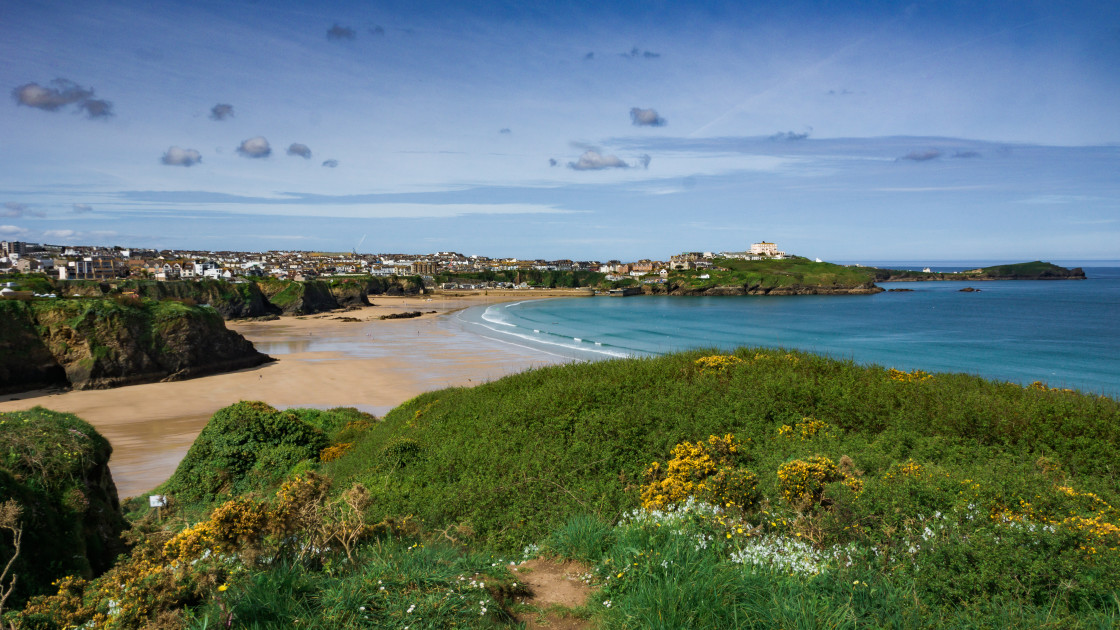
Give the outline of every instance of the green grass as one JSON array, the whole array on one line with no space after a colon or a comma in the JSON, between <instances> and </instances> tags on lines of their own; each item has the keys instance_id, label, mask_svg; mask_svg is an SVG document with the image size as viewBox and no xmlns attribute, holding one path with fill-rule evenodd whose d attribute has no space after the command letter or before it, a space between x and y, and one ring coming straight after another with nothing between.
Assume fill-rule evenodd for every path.
<instances>
[{"instance_id":1,"label":"green grass","mask_svg":"<svg viewBox=\"0 0 1120 630\"><path fill-rule=\"evenodd\" d=\"M773 472L781 462L800 456L807 445L771 442L778 428L810 415L839 428L840 438L813 446L835 459L848 454L869 475L881 474L895 462L913 458L963 478L999 480L982 489L990 499L1014 500L1033 490L1040 476L1034 464L1040 456L1052 457L1081 489L1118 499L1115 457L1120 437L1120 410L1115 400L1053 391L1038 391L964 375L941 375L923 383L897 383L886 370L804 354L761 351L773 358L750 360L720 376L700 374L691 362L703 352L656 358L550 367L513 376L472 389L450 389L421 395L391 412L356 444L351 454L326 468L335 478L360 481L377 494L380 514L415 514L434 528L467 522L485 544L508 549L535 542L577 512L612 522L637 504L637 487L648 462L666 457L675 443L728 432L753 440L770 473L758 472L764 489L774 490ZM406 462L387 457L386 446L402 439L416 443L416 453ZM743 349L736 354L749 359L756 351Z\"/></svg>"},{"instance_id":2,"label":"green grass","mask_svg":"<svg viewBox=\"0 0 1120 630\"><path fill-rule=\"evenodd\" d=\"M185 463L177 492L205 486L212 490L172 518L178 528L202 517L213 502L241 492L263 501L283 479L317 470L339 494L358 483L368 492L367 523L394 522L349 555L336 548L293 554L304 534L272 541L278 550L209 565L178 613L193 628L212 627L230 613L244 627L379 627L484 627L509 623L510 597L518 591L504 566L538 544L551 554L589 564L599 590L582 613L604 628L1107 628L1120 623L1120 496L1115 454L1120 446L1120 404L1114 399L1041 386L1028 388L957 374L910 374L782 350L745 348L707 367L696 362L707 352L542 368L471 388L453 388L421 395L374 422L352 410L278 412L247 403L220 411ZM675 445L732 433L743 447L728 457L758 480L743 508L696 504L661 512L641 509L641 493L651 461L669 466ZM845 473L819 482L816 494L799 499L779 473L825 457ZM332 443L346 454L322 463L313 451ZM320 517L323 523L343 516L331 498Z\"/></svg>"},{"instance_id":3,"label":"green grass","mask_svg":"<svg viewBox=\"0 0 1120 630\"><path fill-rule=\"evenodd\" d=\"M414 539L389 538L363 548L358 563L332 563L317 571L298 564L282 564L232 579L228 588L190 612L189 629L222 628L231 613L236 627L284 630L295 627L322 628L404 628L422 629L507 627L510 618L505 605L518 588L511 586L516 580L504 565L497 566L489 555L466 552L445 544L426 545Z\"/></svg>"},{"instance_id":4,"label":"green grass","mask_svg":"<svg viewBox=\"0 0 1120 630\"><path fill-rule=\"evenodd\" d=\"M786 259L764 260L717 259L712 264L729 271L707 271L712 278L704 282L719 285L756 285L782 287L794 285L817 286L857 286L874 280L873 270L861 267L852 267L823 262L814 262L802 257L791 257ZM700 272L689 272L683 276L689 278L691 283L703 282L696 277Z\"/></svg>"}]
</instances>

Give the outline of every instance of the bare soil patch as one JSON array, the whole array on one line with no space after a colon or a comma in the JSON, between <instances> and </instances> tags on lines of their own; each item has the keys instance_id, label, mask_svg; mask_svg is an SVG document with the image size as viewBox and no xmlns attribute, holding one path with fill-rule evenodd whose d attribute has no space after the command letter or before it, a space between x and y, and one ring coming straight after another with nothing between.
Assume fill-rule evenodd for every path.
<instances>
[{"instance_id":1,"label":"bare soil patch","mask_svg":"<svg viewBox=\"0 0 1120 630\"><path fill-rule=\"evenodd\" d=\"M588 620L564 614L565 609L573 609L585 605L594 590L581 579L592 572L589 568L575 561L558 562L543 558L535 558L519 565L512 570L531 592L531 596L519 599L519 603L533 607L541 612L522 612L516 615L517 619L526 624L527 629L572 630L586 630L594 627Z\"/></svg>"}]
</instances>

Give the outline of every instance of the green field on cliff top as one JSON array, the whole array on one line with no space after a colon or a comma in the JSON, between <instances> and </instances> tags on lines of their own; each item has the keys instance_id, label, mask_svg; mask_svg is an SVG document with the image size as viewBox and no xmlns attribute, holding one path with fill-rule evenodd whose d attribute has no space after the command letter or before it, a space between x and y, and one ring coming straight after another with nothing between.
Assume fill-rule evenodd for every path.
<instances>
[{"instance_id":1,"label":"green field on cliff top","mask_svg":"<svg viewBox=\"0 0 1120 630\"><path fill-rule=\"evenodd\" d=\"M367 628L514 627L537 612L518 602L527 593L509 564L536 555L581 561L595 592L585 606L562 613L579 628L1000 628L1004 627L1111 628L1120 622L1120 485L1115 455L1120 445L1120 402L1037 384L1026 388L965 375L901 372L776 349L741 349L727 356L700 351L659 357L546 367L471 388L453 388L420 395L378 420L352 409L279 411L261 403L242 403L217 412L163 491L172 503L157 517L144 501L128 505L133 551L100 579L64 581L8 616L28 628L82 626L140 628L158 619L160 627ZM0 529L0 562L10 556L12 536ZM0 418L0 440L11 430L14 413Z\"/></svg>"}]
</instances>

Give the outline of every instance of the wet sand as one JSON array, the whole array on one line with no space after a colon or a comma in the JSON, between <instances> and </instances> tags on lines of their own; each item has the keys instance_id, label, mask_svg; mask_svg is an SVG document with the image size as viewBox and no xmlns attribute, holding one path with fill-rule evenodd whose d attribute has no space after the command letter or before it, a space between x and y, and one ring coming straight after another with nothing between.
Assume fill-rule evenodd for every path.
<instances>
[{"instance_id":1,"label":"wet sand","mask_svg":"<svg viewBox=\"0 0 1120 630\"><path fill-rule=\"evenodd\" d=\"M299 407L329 408L348 405L378 415L423 392L451 386L469 386L527 369L558 362L557 356L495 342L459 330L441 315L474 305L549 296L543 292L530 295L453 295L428 298L371 298L374 305L356 310L259 322L228 322L228 326L253 341L257 348L278 361L251 369L175 382L144 384L106 390L25 393L0 397L0 412L27 409L37 405L74 414L93 424L115 448L110 465L120 496L132 496L151 489L168 478L214 411L242 400L261 400L278 408ZM381 315L412 311L426 312L421 318L378 320Z\"/></svg>"}]
</instances>

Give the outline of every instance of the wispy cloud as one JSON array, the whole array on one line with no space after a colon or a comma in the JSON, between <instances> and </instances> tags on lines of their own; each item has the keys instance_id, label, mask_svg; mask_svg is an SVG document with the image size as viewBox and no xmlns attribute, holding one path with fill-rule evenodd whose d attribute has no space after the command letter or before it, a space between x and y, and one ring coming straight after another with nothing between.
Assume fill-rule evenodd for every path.
<instances>
[{"instance_id":1,"label":"wispy cloud","mask_svg":"<svg viewBox=\"0 0 1120 630\"><path fill-rule=\"evenodd\" d=\"M374 25L368 29L369 33L375 36L385 36L385 30L382 26L378 25Z\"/></svg>"},{"instance_id":2,"label":"wispy cloud","mask_svg":"<svg viewBox=\"0 0 1120 630\"><path fill-rule=\"evenodd\" d=\"M307 145L300 143L292 143L287 150L287 155L302 157L306 159L310 159L312 154L311 150Z\"/></svg>"},{"instance_id":3,"label":"wispy cloud","mask_svg":"<svg viewBox=\"0 0 1120 630\"><path fill-rule=\"evenodd\" d=\"M659 127L667 124L667 120L661 117L655 109L649 108L632 107L630 110L630 115L633 125L638 126L654 126Z\"/></svg>"},{"instance_id":4,"label":"wispy cloud","mask_svg":"<svg viewBox=\"0 0 1120 630\"><path fill-rule=\"evenodd\" d=\"M500 135L501 134L510 134L512 133L510 129L508 128L503 128L499 130Z\"/></svg>"},{"instance_id":5,"label":"wispy cloud","mask_svg":"<svg viewBox=\"0 0 1120 630\"><path fill-rule=\"evenodd\" d=\"M1061 204L1084 203L1099 200L1099 198L1085 195L1065 194L1049 194L1047 195L1040 195L1020 200L1018 203L1033 204Z\"/></svg>"},{"instance_id":6,"label":"wispy cloud","mask_svg":"<svg viewBox=\"0 0 1120 630\"><path fill-rule=\"evenodd\" d=\"M3 204L3 208L0 212L0 217L18 218L26 216L39 217L46 217L46 212L35 209L25 204L16 202L7 202Z\"/></svg>"},{"instance_id":7,"label":"wispy cloud","mask_svg":"<svg viewBox=\"0 0 1120 630\"><path fill-rule=\"evenodd\" d=\"M209 117L213 120L217 121L221 121L234 116L234 109L232 104L220 103L213 106Z\"/></svg>"},{"instance_id":8,"label":"wispy cloud","mask_svg":"<svg viewBox=\"0 0 1120 630\"><path fill-rule=\"evenodd\" d=\"M630 165L614 155L603 155L598 150L588 149L579 157L577 162L569 162L568 166L575 170L602 170L612 168L626 168Z\"/></svg>"},{"instance_id":9,"label":"wispy cloud","mask_svg":"<svg viewBox=\"0 0 1120 630\"><path fill-rule=\"evenodd\" d=\"M942 155L940 151L935 149L928 149L930 150L918 151L913 151L897 159L900 160L906 160L920 162L930 161L938 158Z\"/></svg>"},{"instance_id":10,"label":"wispy cloud","mask_svg":"<svg viewBox=\"0 0 1120 630\"><path fill-rule=\"evenodd\" d=\"M336 23L326 31L327 39L332 41L349 40L354 40L356 36L356 32L351 28L342 26Z\"/></svg>"},{"instance_id":11,"label":"wispy cloud","mask_svg":"<svg viewBox=\"0 0 1120 630\"><path fill-rule=\"evenodd\" d=\"M197 150L191 149L185 149L175 146L171 146L161 158L161 162L166 165L189 167L201 162L201 155Z\"/></svg>"},{"instance_id":12,"label":"wispy cloud","mask_svg":"<svg viewBox=\"0 0 1120 630\"><path fill-rule=\"evenodd\" d=\"M644 169L648 169L649 165L651 161L651 156L647 154L643 154L638 158L638 162L642 167Z\"/></svg>"},{"instance_id":13,"label":"wispy cloud","mask_svg":"<svg viewBox=\"0 0 1120 630\"><path fill-rule=\"evenodd\" d=\"M85 213L92 212L93 208L89 204L79 203L73 203L72 206L72 211L75 213Z\"/></svg>"},{"instance_id":14,"label":"wispy cloud","mask_svg":"<svg viewBox=\"0 0 1120 630\"><path fill-rule=\"evenodd\" d=\"M339 161L335 159L328 159L323 162L322 167L335 168L339 165Z\"/></svg>"},{"instance_id":15,"label":"wispy cloud","mask_svg":"<svg viewBox=\"0 0 1120 630\"><path fill-rule=\"evenodd\" d=\"M37 83L29 83L13 88L12 94L18 105L26 106L52 112L57 111L69 105L76 105L77 111L84 111L90 119L106 118L112 115L112 102L92 98L95 91L91 88L85 88L67 79L59 78L50 82L48 86L43 86Z\"/></svg>"},{"instance_id":16,"label":"wispy cloud","mask_svg":"<svg viewBox=\"0 0 1120 630\"><path fill-rule=\"evenodd\" d=\"M86 231L81 231L70 229L54 229L52 230L46 230L42 233L43 237L60 241L64 243L87 243L92 240L98 240L117 236L119 232L106 230Z\"/></svg>"},{"instance_id":17,"label":"wispy cloud","mask_svg":"<svg viewBox=\"0 0 1120 630\"><path fill-rule=\"evenodd\" d=\"M982 156L979 152L971 150L966 150L964 151L958 151L954 153L953 158L977 158Z\"/></svg>"},{"instance_id":18,"label":"wispy cloud","mask_svg":"<svg viewBox=\"0 0 1120 630\"><path fill-rule=\"evenodd\" d=\"M238 153L245 157L252 158L263 158L268 157L271 153L271 148L267 139L262 136L257 136L243 141L237 149Z\"/></svg>"},{"instance_id":19,"label":"wispy cloud","mask_svg":"<svg viewBox=\"0 0 1120 630\"><path fill-rule=\"evenodd\" d=\"M13 225L0 225L0 235L11 237L18 237L28 233L26 229Z\"/></svg>"}]
</instances>

